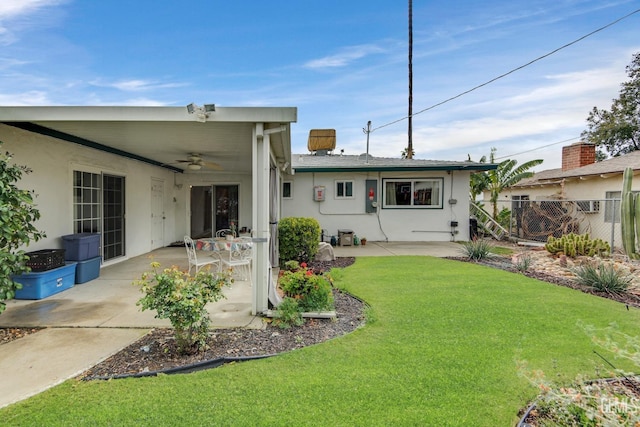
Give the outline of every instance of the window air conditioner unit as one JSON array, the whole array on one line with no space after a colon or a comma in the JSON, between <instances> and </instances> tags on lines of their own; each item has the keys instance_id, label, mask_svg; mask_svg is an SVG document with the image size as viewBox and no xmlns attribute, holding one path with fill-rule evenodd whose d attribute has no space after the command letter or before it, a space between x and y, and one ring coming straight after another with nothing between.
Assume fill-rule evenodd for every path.
<instances>
[{"instance_id":1,"label":"window air conditioner unit","mask_svg":"<svg viewBox=\"0 0 640 427\"><path fill-rule=\"evenodd\" d=\"M586 214L587 213L595 213L599 212L600 208L600 201L594 200L590 200L588 201L578 201L577 204L578 210Z\"/></svg>"}]
</instances>

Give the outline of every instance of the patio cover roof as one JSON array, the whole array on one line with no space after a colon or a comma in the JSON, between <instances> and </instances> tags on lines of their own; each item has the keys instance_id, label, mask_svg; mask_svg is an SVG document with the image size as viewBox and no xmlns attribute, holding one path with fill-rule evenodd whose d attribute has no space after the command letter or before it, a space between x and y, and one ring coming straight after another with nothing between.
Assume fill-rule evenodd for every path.
<instances>
[{"instance_id":1,"label":"patio cover roof","mask_svg":"<svg viewBox=\"0 0 640 427\"><path fill-rule=\"evenodd\" d=\"M279 161L290 162L290 124L297 121L297 109L293 107L217 107L205 115L189 113L186 107L132 107L110 106L56 106L28 107L18 106L14 107L0 107L0 122L5 124L132 158L179 172L190 172L186 163L177 163L177 160L186 159L190 153L199 153L205 161L220 164L226 172L251 173L252 134L256 123L264 123L264 130L281 127L284 131L271 134L271 145ZM202 172L217 172L202 168Z\"/></svg>"}]
</instances>

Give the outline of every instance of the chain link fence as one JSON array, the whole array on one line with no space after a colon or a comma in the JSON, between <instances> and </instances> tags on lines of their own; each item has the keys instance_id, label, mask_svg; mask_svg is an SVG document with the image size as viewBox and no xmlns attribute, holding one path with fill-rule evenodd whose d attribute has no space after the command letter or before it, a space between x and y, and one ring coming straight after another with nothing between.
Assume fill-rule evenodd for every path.
<instances>
[{"instance_id":1,"label":"chain link fence","mask_svg":"<svg viewBox=\"0 0 640 427\"><path fill-rule=\"evenodd\" d=\"M554 199L536 200L498 200L497 205L497 222L507 231L509 236L513 239L537 242L546 242L549 236L559 237L570 233L583 234L588 233L592 239L598 238L608 242L613 250L620 249L622 245L620 222L620 198L615 199L565 200ZM478 203L489 213L493 213L493 205L488 201L482 201ZM479 231L483 230L484 224L479 221Z\"/></svg>"}]
</instances>

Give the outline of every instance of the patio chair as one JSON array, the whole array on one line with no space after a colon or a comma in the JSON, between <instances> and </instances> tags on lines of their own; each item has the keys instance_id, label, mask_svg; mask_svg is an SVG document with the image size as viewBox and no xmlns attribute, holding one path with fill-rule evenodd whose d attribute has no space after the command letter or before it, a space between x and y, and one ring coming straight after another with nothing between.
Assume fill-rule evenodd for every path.
<instances>
[{"instance_id":1,"label":"patio chair","mask_svg":"<svg viewBox=\"0 0 640 427\"><path fill-rule=\"evenodd\" d=\"M216 231L215 237L220 238L226 237L226 236L230 235L234 237L235 237L235 235L231 229L221 229Z\"/></svg>"},{"instance_id":2,"label":"patio chair","mask_svg":"<svg viewBox=\"0 0 640 427\"><path fill-rule=\"evenodd\" d=\"M221 256L221 261L226 267L238 272L241 279L251 282L251 270L252 246L249 241L242 239L238 243L233 245L227 253L223 256Z\"/></svg>"},{"instance_id":3,"label":"patio chair","mask_svg":"<svg viewBox=\"0 0 640 427\"><path fill-rule=\"evenodd\" d=\"M184 238L185 247L187 252L189 265L189 274L191 273L191 269L195 267L195 274L197 274L200 268L206 265L216 265L216 272L219 271L219 260L211 258L199 261L198 261L196 249L195 245L191 237L185 235Z\"/></svg>"}]
</instances>

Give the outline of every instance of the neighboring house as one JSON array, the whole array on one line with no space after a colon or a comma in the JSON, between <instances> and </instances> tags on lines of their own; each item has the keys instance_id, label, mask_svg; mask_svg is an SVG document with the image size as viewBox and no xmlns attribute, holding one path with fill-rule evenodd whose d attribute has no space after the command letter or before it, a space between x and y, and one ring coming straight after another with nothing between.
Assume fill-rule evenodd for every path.
<instances>
[{"instance_id":1,"label":"neighboring house","mask_svg":"<svg viewBox=\"0 0 640 427\"><path fill-rule=\"evenodd\" d=\"M569 200L575 202L575 208L569 214L576 218L577 227L565 231L590 232L593 237L601 238L607 241L620 242L619 215L622 184L622 175L625 168L630 167L634 169L633 191L640 191L640 150L599 162L595 161L595 145L581 142L562 148L562 168L539 171L531 178L523 180L502 192L499 198L501 208L516 210L529 206L529 202L534 202L543 209L545 205L553 207L553 201ZM489 199L489 195L485 193L485 201Z\"/></svg>"},{"instance_id":2,"label":"neighboring house","mask_svg":"<svg viewBox=\"0 0 640 427\"><path fill-rule=\"evenodd\" d=\"M21 188L34 190L41 218L35 225L48 236L28 246L27 251L62 247L61 236L81 232L101 233L100 249L104 264L115 263L182 240L185 233L196 237L210 235L220 228L228 228L231 222L252 231L255 242L253 277L253 313L260 313L267 309L267 288L270 277L269 259L273 250L273 223L277 221L281 171L290 163L290 125L297 120L297 108L217 108L213 105L199 107L192 104L186 107L0 107L0 149L13 153L13 162L33 169L18 184Z\"/></svg>"},{"instance_id":3,"label":"neighboring house","mask_svg":"<svg viewBox=\"0 0 640 427\"><path fill-rule=\"evenodd\" d=\"M325 240L333 236L340 237L340 230L349 230L359 237L365 237L370 241L440 241L469 240L469 186L471 173L495 169L496 165L483 163L391 158L379 158L367 155L333 155L325 150L318 150L313 154L292 154L292 175L283 177L282 202L282 217L312 217L318 220L322 229L327 233Z\"/></svg>"}]
</instances>

